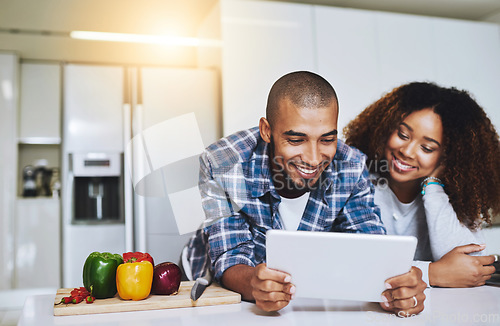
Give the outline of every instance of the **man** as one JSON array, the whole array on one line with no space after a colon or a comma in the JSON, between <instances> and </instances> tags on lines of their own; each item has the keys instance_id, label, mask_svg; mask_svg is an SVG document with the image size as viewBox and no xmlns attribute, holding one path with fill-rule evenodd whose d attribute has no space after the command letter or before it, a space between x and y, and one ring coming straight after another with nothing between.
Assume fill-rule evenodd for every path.
<instances>
[{"instance_id":1,"label":"man","mask_svg":"<svg viewBox=\"0 0 500 326\"><path fill-rule=\"evenodd\" d=\"M385 233L378 208L373 204L373 188L369 181L364 155L337 139L338 100L333 87L322 77L310 72L301 71L288 74L276 81L269 94L265 118L261 118L259 127L239 132L222 139L207 148L200 158L200 190L208 224L189 241L186 251L193 278L199 277L209 265L216 280L226 287L241 294L244 300L255 301L258 307L267 311L276 311L286 306L293 297L295 289L288 274L267 268L265 262L265 234L268 229L286 229L330 232ZM383 297L382 308L403 315L417 314L423 310L425 284L421 278L421 270L413 268L409 273L389 279Z\"/></svg>"}]
</instances>

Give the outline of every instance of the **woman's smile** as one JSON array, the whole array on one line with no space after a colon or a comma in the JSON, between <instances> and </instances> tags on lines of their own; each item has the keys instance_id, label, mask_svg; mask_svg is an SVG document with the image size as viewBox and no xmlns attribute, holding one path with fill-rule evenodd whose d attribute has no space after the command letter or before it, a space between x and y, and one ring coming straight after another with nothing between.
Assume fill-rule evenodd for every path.
<instances>
[{"instance_id":1,"label":"woman's smile","mask_svg":"<svg viewBox=\"0 0 500 326\"><path fill-rule=\"evenodd\" d=\"M393 167L396 171L404 173L407 172L413 171L419 169L415 166L413 166L409 164L404 161L399 159L393 154L392 155L392 159Z\"/></svg>"}]
</instances>

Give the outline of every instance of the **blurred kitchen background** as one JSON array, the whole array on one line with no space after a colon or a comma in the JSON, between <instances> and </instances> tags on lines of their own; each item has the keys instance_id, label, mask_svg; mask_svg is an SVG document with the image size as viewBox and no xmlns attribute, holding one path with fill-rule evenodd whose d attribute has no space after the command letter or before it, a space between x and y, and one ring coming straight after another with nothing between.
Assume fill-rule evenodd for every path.
<instances>
[{"instance_id":1,"label":"blurred kitchen background","mask_svg":"<svg viewBox=\"0 0 500 326\"><path fill-rule=\"evenodd\" d=\"M273 82L283 74L296 70L312 70L326 77L337 90L340 104L339 129L366 106L394 87L410 81L425 80L469 90L486 110L495 125L500 127L500 0L378 0L327 0L281 1L247 0L107 0L0 0L0 262L0 323L13 324L27 294L54 293L58 287L80 287L83 261L91 251L123 252L133 250L149 251L157 261L178 261L181 248L191 233L181 234L173 216L171 205L167 197L144 197L134 194L123 153L129 140L155 124L189 113L195 113L204 146L235 131L257 125L259 117L264 116L267 93ZM500 253L500 227L487 228L487 248L490 253ZM164 139L165 148L179 139ZM76 31L115 33L109 34L76 33Z\"/></svg>"}]
</instances>

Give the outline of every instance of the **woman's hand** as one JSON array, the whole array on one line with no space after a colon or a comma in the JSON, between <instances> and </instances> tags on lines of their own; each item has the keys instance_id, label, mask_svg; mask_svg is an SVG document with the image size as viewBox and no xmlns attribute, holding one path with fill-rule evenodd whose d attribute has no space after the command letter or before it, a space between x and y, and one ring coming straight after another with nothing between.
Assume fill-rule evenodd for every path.
<instances>
[{"instance_id":1,"label":"woman's hand","mask_svg":"<svg viewBox=\"0 0 500 326\"><path fill-rule=\"evenodd\" d=\"M492 256L470 256L469 253L482 251L485 247L484 245L471 244L462 246L455 248L446 254L439 260L429 265L429 281L431 286L450 287L472 287L484 285L486 280L490 279L492 274L495 272L495 267L490 266L496 259Z\"/></svg>"},{"instance_id":2,"label":"woman's hand","mask_svg":"<svg viewBox=\"0 0 500 326\"><path fill-rule=\"evenodd\" d=\"M393 312L400 317L409 317L420 313L424 308L424 302L426 297L424 291L428 285L422 280L422 273L420 269L413 266L410 272L391 278L386 281L387 290L382 293L383 302L379 303L384 310Z\"/></svg>"},{"instance_id":3,"label":"woman's hand","mask_svg":"<svg viewBox=\"0 0 500 326\"><path fill-rule=\"evenodd\" d=\"M441 164L439 164L429 176L430 177L432 177L440 179L444 170L444 166Z\"/></svg>"}]
</instances>

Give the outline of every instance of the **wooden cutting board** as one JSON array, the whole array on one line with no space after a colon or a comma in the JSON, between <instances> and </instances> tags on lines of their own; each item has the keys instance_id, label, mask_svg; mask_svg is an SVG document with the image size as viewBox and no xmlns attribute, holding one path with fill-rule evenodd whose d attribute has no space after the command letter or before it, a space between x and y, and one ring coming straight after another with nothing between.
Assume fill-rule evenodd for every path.
<instances>
[{"instance_id":1,"label":"wooden cutting board","mask_svg":"<svg viewBox=\"0 0 500 326\"><path fill-rule=\"evenodd\" d=\"M115 297L106 299L96 299L94 303L90 304L83 302L76 304L64 304L54 305L54 316L60 316L106 313L150 310L187 307L217 305L241 303L241 298L240 294L223 288L219 285L214 283L207 288L199 299L195 303L191 300L190 295L191 289L195 282L189 281L187 282L182 282L177 295L151 295L146 299L137 301L127 300L123 300L119 298L118 293ZM58 289L54 304L60 302L63 297L68 296L72 289L68 288Z\"/></svg>"}]
</instances>

